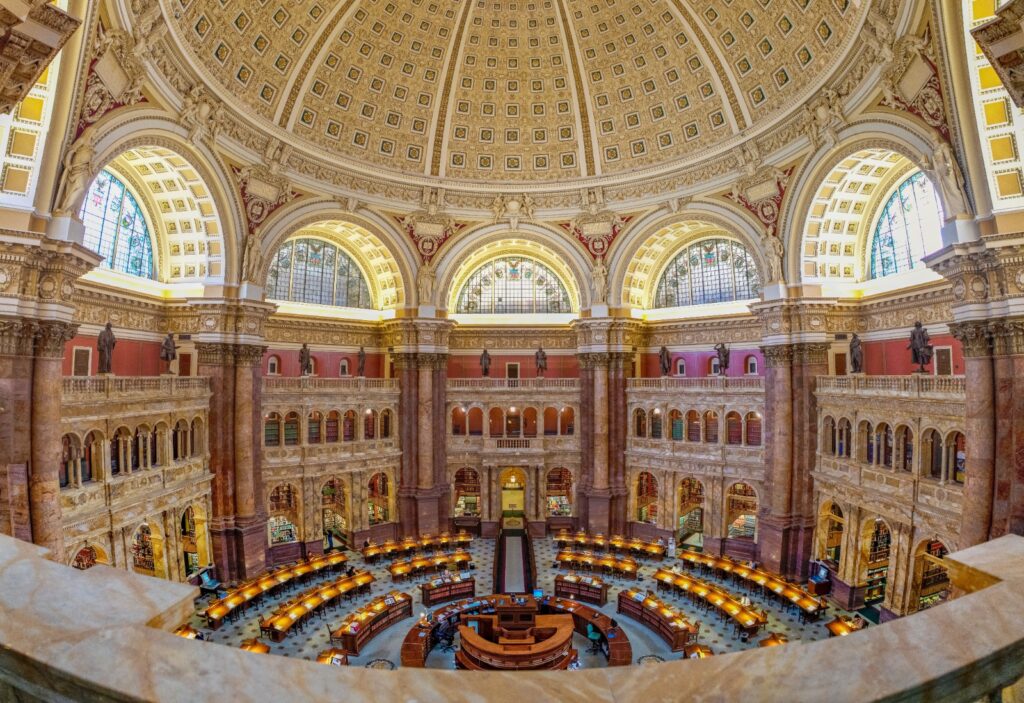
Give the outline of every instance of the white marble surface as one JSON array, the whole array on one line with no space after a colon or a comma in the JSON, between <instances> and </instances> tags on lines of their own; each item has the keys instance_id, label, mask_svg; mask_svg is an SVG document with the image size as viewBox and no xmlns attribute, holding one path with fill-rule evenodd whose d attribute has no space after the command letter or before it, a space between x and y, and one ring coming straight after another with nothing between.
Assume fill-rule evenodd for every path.
<instances>
[{"instance_id":1,"label":"white marble surface","mask_svg":"<svg viewBox=\"0 0 1024 703\"><path fill-rule=\"evenodd\" d=\"M187 641L152 626L169 626L185 619L192 608L193 588L102 568L79 572L41 558L38 548L0 536L0 676L7 687L26 691L45 700L124 700L189 701L199 699L246 701L344 700L349 701L629 701L825 701L920 700L970 701L1022 677L1024 661L1024 537L1009 536L948 557L963 566L954 572L984 571L1004 581L919 614L838 639L754 650L704 660L668 662L658 666L555 672L490 673L400 669L391 672L327 667L288 658L254 655L217 644Z\"/></svg>"}]
</instances>

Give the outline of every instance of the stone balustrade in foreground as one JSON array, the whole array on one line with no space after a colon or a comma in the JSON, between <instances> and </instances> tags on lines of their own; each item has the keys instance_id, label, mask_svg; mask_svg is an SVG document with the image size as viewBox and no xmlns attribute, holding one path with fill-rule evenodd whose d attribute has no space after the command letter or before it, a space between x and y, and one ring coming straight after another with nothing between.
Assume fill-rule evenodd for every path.
<instances>
[{"instance_id":1,"label":"stone balustrade in foreground","mask_svg":"<svg viewBox=\"0 0 1024 703\"><path fill-rule=\"evenodd\" d=\"M694 700L717 701L888 701L933 700L967 703L997 694L1021 679L1024 669L1024 537L1008 536L947 556L954 585L966 594L936 608L840 638L753 650L700 660L677 660L651 667L637 666L564 672L458 672L423 669L368 670L358 666L336 668L279 656L259 656L219 644L182 639L168 632L191 614L196 588L98 566L83 572L46 560L40 547L0 536L0 689L0 699L151 701L185 701L200 696L240 701L325 700L375 701L478 700L519 702L524 700L603 701Z\"/></svg>"}]
</instances>

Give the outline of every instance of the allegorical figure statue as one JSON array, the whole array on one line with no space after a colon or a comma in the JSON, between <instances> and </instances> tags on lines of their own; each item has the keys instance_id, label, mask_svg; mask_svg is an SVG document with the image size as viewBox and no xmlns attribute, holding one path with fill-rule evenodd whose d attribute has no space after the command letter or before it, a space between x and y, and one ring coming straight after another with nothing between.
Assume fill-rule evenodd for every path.
<instances>
[{"instance_id":1,"label":"allegorical figure statue","mask_svg":"<svg viewBox=\"0 0 1024 703\"><path fill-rule=\"evenodd\" d=\"M313 370L311 354L307 343L303 343L299 353L300 369L300 374L304 376L313 374Z\"/></svg>"},{"instance_id":2,"label":"allegorical figure statue","mask_svg":"<svg viewBox=\"0 0 1024 703\"><path fill-rule=\"evenodd\" d=\"M112 373L112 358L113 350L116 345L116 338L112 330L112 324L107 322L104 329L100 332L97 340L98 358L98 373L103 374L107 374Z\"/></svg>"},{"instance_id":3,"label":"allegorical figure statue","mask_svg":"<svg viewBox=\"0 0 1024 703\"><path fill-rule=\"evenodd\" d=\"M925 366L931 362L933 352L933 348L930 342L929 334L920 321L916 321L911 333L910 342L907 348L911 350L912 359L912 363L919 365L918 372L925 373Z\"/></svg>"},{"instance_id":4,"label":"allegorical figure statue","mask_svg":"<svg viewBox=\"0 0 1024 703\"><path fill-rule=\"evenodd\" d=\"M160 355L161 360L168 363L168 373L170 370L170 363L176 359L177 355L176 351L178 347L174 343L174 337L173 333L168 333L161 344Z\"/></svg>"},{"instance_id":5,"label":"allegorical figure statue","mask_svg":"<svg viewBox=\"0 0 1024 703\"><path fill-rule=\"evenodd\" d=\"M852 373L863 373L863 355L862 342L857 334L853 333L850 343L850 349L851 369Z\"/></svg>"},{"instance_id":6,"label":"allegorical figure statue","mask_svg":"<svg viewBox=\"0 0 1024 703\"><path fill-rule=\"evenodd\" d=\"M365 367L366 355L365 350L363 346L361 346L358 353L357 358L357 376L361 377L365 377Z\"/></svg>"},{"instance_id":7,"label":"allegorical figure statue","mask_svg":"<svg viewBox=\"0 0 1024 703\"><path fill-rule=\"evenodd\" d=\"M724 343L720 342L714 346L719 362L719 375L725 375L726 372L729 366L730 356L730 351Z\"/></svg>"},{"instance_id":8,"label":"allegorical figure statue","mask_svg":"<svg viewBox=\"0 0 1024 703\"><path fill-rule=\"evenodd\" d=\"M536 371L538 376L543 376L547 369L547 354L540 346L535 354L535 359Z\"/></svg>"},{"instance_id":9,"label":"allegorical figure statue","mask_svg":"<svg viewBox=\"0 0 1024 703\"><path fill-rule=\"evenodd\" d=\"M491 358L489 353L485 348L480 357L480 365L483 377L489 377L490 368L491 364Z\"/></svg>"},{"instance_id":10,"label":"allegorical figure statue","mask_svg":"<svg viewBox=\"0 0 1024 703\"><path fill-rule=\"evenodd\" d=\"M662 376L666 376L669 374L671 365L671 357L669 351L666 346L661 346L659 353L659 363Z\"/></svg>"}]
</instances>

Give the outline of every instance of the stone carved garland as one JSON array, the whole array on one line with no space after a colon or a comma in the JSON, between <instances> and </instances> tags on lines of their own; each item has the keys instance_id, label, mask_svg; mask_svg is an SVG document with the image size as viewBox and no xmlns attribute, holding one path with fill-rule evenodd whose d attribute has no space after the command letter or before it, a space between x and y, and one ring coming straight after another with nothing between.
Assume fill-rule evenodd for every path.
<instances>
[{"instance_id":1,"label":"stone carved garland","mask_svg":"<svg viewBox=\"0 0 1024 703\"><path fill-rule=\"evenodd\" d=\"M752 178L736 183L726 197L740 205L753 215L762 226L766 235L773 238L778 236L778 227L782 204L790 178L796 166L791 166L784 170L772 167L770 174Z\"/></svg>"},{"instance_id":2,"label":"stone carved garland","mask_svg":"<svg viewBox=\"0 0 1024 703\"><path fill-rule=\"evenodd\" d=\"M905 36L897 42L894 48L894 58L886 71L882 81L882 97L877 105L909 113L922 120L938 132L947 144L952 144L952 138L945 107L943 89L935 59L931 49L931 29L929 25L922 36ZM928 71L928 76L922 83L917 74L923 69ZM912 94L907 94L916 82L920 84Z\"/></svg>"}]
</instances>

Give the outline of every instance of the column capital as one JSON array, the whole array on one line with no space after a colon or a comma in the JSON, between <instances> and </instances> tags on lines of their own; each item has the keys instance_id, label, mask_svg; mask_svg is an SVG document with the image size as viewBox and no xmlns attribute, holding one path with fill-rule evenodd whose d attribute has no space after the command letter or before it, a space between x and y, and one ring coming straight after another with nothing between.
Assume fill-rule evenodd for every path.
<instances>
[{"instance_id":1,"label":"column capital","mask_svg":"<svg viewBox=\"0 0 1024 703\"><path fill-rule=\"evenodd\" d=\"M988 331L992 338L993 354L999 356L1024 355L1024 318L1012 318L992 321L988 324Z\"/></svg>"},{"instance_id":2,"label":"column capital","mask_svg":"<svg viewBox=\"0 0 1024 703\"><path fill-rule=\"evenodd\" d=\"M771 368L788 367L792 365L794 358L794 345L784 344L783 345L761 346L760 350L764 357L767 367Z\"/></svg>"},{"instance_id":3,"label":"column capital","mask_svg":"<svg viewBox=\"0 0 1024 703\"><path fill-rule=\"evenodd\" d=\"M992 355L993 347L993 331L990 327L990 322L986 320L974 320L950 323L949 327L951 333L962 345L965 357L974 358L987 357ZM997 327L1002 327L1001 321L993 324Z\"/></svg>"},{"instance_id":4,"label":"column capital","mask_svg":"<svg viewBox=\"0 0 1024 703\"><path fill-rule=\"evenodd\" d=\"M255 344L239 344L234 346L234 356L236 365L245 366L256 366L261 363L264 355L267 350L266 346Z\"/></svg>"},{"instance_id":5,"label":"column capital","mask_svg":"<svg viewBox=\"0 0 1024 703\"><path fill-rule=\"evenodd\" d=\"M421 318L409 318L407 319L390 320L383 323L383 337L385 346L393 350L393 354L417 352L422 353L447 353L450 335L455 326L453 321L445 319Z\"/></svg>"},{"instance_id":6,"label":"column capital","mask_svg":"<svg viewBox=\"0 0 1024 703\"><path fill-rule=\"evenodd\" d=\"M37 358L63 359L65 345L77 334L78 325L73 323L51 320L37 322L35 332L35 354Z\"/></svg>"},{"instance_id":7,"label":"column capital","mask_svg":"<svg viewBox=\"0 0 1024 703\"><path fill-rule=\"evenodd\" d=\"M31 320L17 319L1 319L0 324L0 356L20 356L29 357L33 356L35 336L38 326L37 322Z\"/></svg>"},{"instance_id":8,"label":"column capital","mask_svg":"<svg viewBox=\"0 0 1024 703\"><path fill-rule=\"evenodd\" d=\"M233 359L233 345L227 343L217 342L195 342L198 364L221 366L228 366Z\"/></svg>"},{"instance_id":9,"label":"column capital","mask_svg":"<svg viewBox=\"0 0 1024 703\"><path fill-rule=\"evenodd\" d=\"M612 360L612 354L607 352L584 352L576 354L581 368L588 369L603 368L608 367Z\"/></svg>"}]
</instances>

